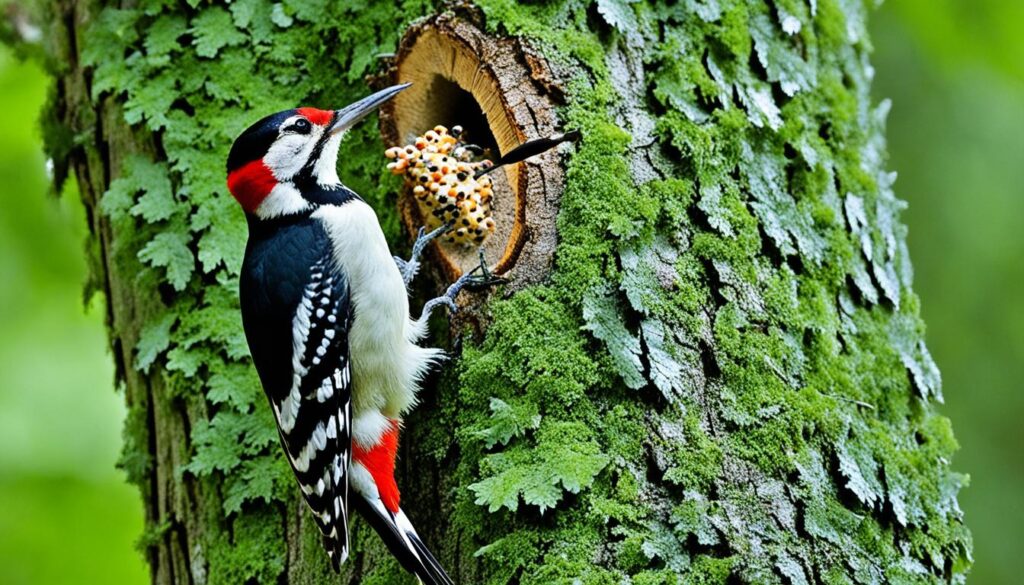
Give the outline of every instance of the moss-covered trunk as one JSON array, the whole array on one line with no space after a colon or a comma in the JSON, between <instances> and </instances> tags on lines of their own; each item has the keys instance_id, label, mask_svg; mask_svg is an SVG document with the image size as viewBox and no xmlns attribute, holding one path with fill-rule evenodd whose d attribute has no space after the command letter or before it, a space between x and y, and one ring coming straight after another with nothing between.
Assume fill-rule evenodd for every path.
<instances>
[{"instance_id":1,"label":"moss-covered trunk","mask_svg":"<svg viewBox=\"0 0 1024 585\"><path fill-rule=\"evenodd\" d=\"M956 446L947 420L935 412L941 383L925 345L892 175L886 170L883 120L888 106L871 104L865 0L553 1L520 5L504 0L442 6L414 0L399 3L243 0L230 3L52 0L46 6L48 60L58 81L45 124L58 182L71 173L89 210L94 282L107 299L111 344L129 408L122 465L143 494L148 528L142 541L156 583L336 583L283 459L242 336L235 293L246 224L224 186L223 165L231 140L257 116L300 104L337 107L366 92L365 75L381 73L411 20L446 10L497 37L520 36L532 53L518 57L534 72L540 58L552 78L529 80L558 105L557 120L585 136L565 162L557 217L526 216L558 230L550 273L537 283L475 300L466 322L485 327L453 331L448 369L431 380L403 438L400 477L405 507L445 566L463 583L902 583L963 581L971 544L955 498L965 479L949 469ZM375 206L396 246L402 248L395 181L385 175L377 128L366 123L343 146L341 178ZM356 550L342 583L410 583L366 525L356 524Z\"/></svg>"}]
</instances>

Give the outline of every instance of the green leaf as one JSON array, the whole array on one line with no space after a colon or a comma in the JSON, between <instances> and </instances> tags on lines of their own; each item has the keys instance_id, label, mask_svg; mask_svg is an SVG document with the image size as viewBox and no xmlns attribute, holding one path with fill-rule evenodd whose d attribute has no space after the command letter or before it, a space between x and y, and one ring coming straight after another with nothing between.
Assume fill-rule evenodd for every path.
<instances>
[{"instance_id":1,"label":"green leaf","mask_svg":"<svg viewBox=\"0 0 1024 585\"><path fill-rule=\"evenodd\" d=\"M272 6L268 0L239 0L231 3L230 8L235 25L241 30L248 31L253 43L258 44L267 44L280 42L275 33L272 20ZM274 111L271 107L268 111Z\"/></svg>"},{"instance_id":2,"label":"green leaf","mask_svg":"<svg viewBox=\"0 0 1024 585\"><path fill-rule=\"evenodd\" d=\"M292 481L290 469L283 464L284 458L270 454L243 461L239 470L227 475L225 482L225 498L223 506L225 516L239 512L243 504L250 501L261 500L268 503L280 495L282 485L290 486Z\"/></svg>"},{"instance_id":3,"label":"green leaf","mask_svg":"<svg viewBox=\"0 0 1024 585\"><path fill-rule=\"evenodd\" d=\"M205 347L189 347L177 345L167 352L167 358L166 369L169 371L180 372L187 378L194 378L198 373L200 368L209 362L220 359L219 355Z\"/></svg>"},{"instance_id":4,"label":"green leaf","mask_svg":"<svg viewBox=\"0 0 1024 585\"><path fill-rule=\"evenodd\" d=\"M190 347L203 342L210 342L226 352L228 356L234 359L246 358L249 354L242 325L236 285L205 288L202 306L182 316L176 340L184 346Z\"/></svg>"},{"instance_id":5,"label":"green leaf","mask_svg":"<svg viewBox=\"0 0 1024 585\"><path fill-rule=\"evenodd\" d=\"M192 438L196 451L191 461L186 465L185 470L198 476L211 475L214 471L231 472L240 464L243 453L239 440L242 432L241 427L244 417L236 413L226 413L220 412L210 422L200 422L193 431Z\"/></svg>"},{"instance_id":6,"label":"green leaf","mask_svg":"<svg viewBox=\"0 0 1024 585\"><path fill-rule=\"evenodd\" d=\"M100 211L112 220L116 222L121 220L127 217L134 202L134 196L137 191L134 187L132 182L129 178L122 177L112 181L109 188L103 195L100 201Z\"/></svg>"},{"instance_id":7,"label":"green leaf","mask_svg":"<svg viewBox=\"0 0 1024 585\"><path fill-rule=\"evenodd\" d=\"M189 248L190 240L189 234L176 231L168 231L157 234L137 255L141 261L151 266L165 269L167 279L174 289L179 292L184 290L195 268L195 260L192 252Z\"/></svg>"},{"instance_id":8,"label":"green leaf","mask_svg":"<svg viewBox=\"0 0 1024 585\"><path fill-rule=\"evenodd\" d=\"M158 356L169 347L171 341L170 330L177 321L177 314L169 312L158 318L150 319L141 331L135 348L137 356L135 366L138 371L147 372Z\"/></svg>"},{"instance_id":9,"label":"green leaf","mask_svg":"<svg viewBox=\"0 0 1024 585\"><path fill-rule=\"evenodd\" d=\"M485 457L481 465L491 476L468 486L476 495L476 505L486 505L492 513L504 507L512 511L518 510L520 495L526 504L537 506L541 513L557 504L565 492L578 493L592 484L596 476L609 463L609 457L601 452L589 429L578 423L554 423L543 427L536 448L530 449L522 445Z\"/></svg>"},{"instance_id":10,"label":"green leaf","mask_svg":"<svg viewBox=\"0 0 1024 585\"><path fill-rule=\"evenodd\" d=\"M164 56L181 51L181 44L178 39L187 32L187 24L183 16L166 14L160 16L149 28L144 40L144 46L148 55L152 57Z\"/></svg>"},{"instance_id":11,"label":"green leaf","mask_svg":"<svg viewBox=\"0 0 1024 585\"><path fill-rule=\"evenodd\" d=\"M216 360L211 366L214 370L207 383L208 388L207 397L213 404L229 404L240 411L247 412L260 396L261 383L252 364L235 362L225 363Z\"/></svg>"},{"instance_id":12,"label":"green leaf","mask_svg":"<svg viewBox=\"0 0 1024 585\"><path fill-rule=\"evenodd\" d=\"M529 401L514 401L512 405L497 398L491 397L490 404L491 416L488 420L490 426L484 429L476 431L475 435L483 439L485 445L488 449L493 447L497 444L507 445L512 438L524 435L526 431L536 429L541 421L541 416L537 411L537 405Z\"/></svg>"},{"instance_id":13,"label":"green leaf","mask_svg":"<svg viewBox=\"0 0 1024 585\"><path fill-rule=\"evenodd\" d=\"M262 409L253 414L243 413L235 411L220 411L207 423L199 423L193 433L193 440L196 450L195 456L185 469L199 476L212 474L215 470L226 473L233 472L244 460L265 452L264 449L277 442L277 431L268 409Z\"/></svg>"},{"instance_id":14,"label":"green leaf","mask_svg":"<svg viewBox=\"0 0 1024 585\"><path fill-rule=\"evenodd\" d=\"M204 230L198 244L198 258L204 272L211 273L223 263L231 274L236 275L240 272L248 230L244 215L233 198L226 195L218 194L204 200L201 206L192 217L192 230Z\"/></svg>"},{"instance_id":15,"label":"green leaf","mask_svg":"<svg viewBox=\"0 0 1024 585\"><path fill-rule=\"evenodd\" d=\"M320 19L331 13L329 9L334 3L329 0L285 0L283 3L287 9L299 19L308 22L316 22ZM370 2L358 7L353 5L349 10L369 11L373 10L374 3Z\"/></svg>"},{"instance_id":16,"label":"green leaf","mask_svg":"<svg viewBox=\"0 0 1024 585\"><path fill-rule=\"evenodd\" d=\"M517 510L519 505L519 495L524 490L525 475L520 469L514 475L510 470L467 486L476 494L475 504L480 505L487 505L490 512L494 512L504 507L513 512ZM488 461L492 465L501 466L504 462L503 455L495 455Z\"/></svg>"},{"instance_id":17,"label":"green leaf","mask_svg":"<svg viewBox=\"0 0 1024 585\"><path fill-rule=\"evenodd\" d=\"M273 23L282 28L288 28L294 23L294 19L286 13L283 5L279 3L275 3L273 6L271 17Z\"/></svg>"},{"instance_id":18,"label":"green leaf","mask_svg":"<svg viewBox=\"0 0 1024 585\"><path fill-rule=\"evenodd\" d=\"M142 218L149 224L168 219L183 209L182 205L174 196L166 164L155 162L143 156L134 155L127 158L122 165L120 177L111 182L110 187L101 200L101 210L115 221L123 219L127 213ZM139 192L143 194L135 199Z\"/></svg>"},{"instance_id":19,"label":"green leaf","mask_svg":"<svg viewBox=\"0 0 1024 585\"><path fill-rule=\"evenodd\" d=\"M132 173L138 189L142 191L142 195L138 197L135 204L131 209L131 214L142 217L147 223L152 223L170 218L180 209L180 205L174 196L170 179L167 173L166 165L162 163L154 163L141 157L136 159Z\"/></svg>"},{"instance_id":20,"label":"green leaf","mask_svg":"<svg viewBox=\"0 0 1024 585\"><path fill-rule=\"evenodd\" d=\"M644 386L643 365L640 359L641 347L639 338L626 328L618 299L601 287L590 292L583 298L583 315L586 329L592 332L596 338L604 342L618 373L629 388L636 389Z\"/></svg>"},{"instance_id":21,"label":"green leaf","mask_svg":"<svg viewBox=\"0 0 1024 585\"><path fill-rule=\"evenodd\" d=\"M233 46L245 42L246 36L235 27L231 14L225 9L217 7L203 9L192 21L190 32L193 36L193 44L196 49L196 54L202 57L213 58L224 46Z\"/></svg>"},{"instance_id":22,"label":"green leaf","mask_svg":"<svg viewBox=\"0 0 1024 585\"><path fill-rule=\"evenodd\" d=\"M88 34L82 36L85 40L82 55L83 63L88 66L96 66L109 61L121 61L126 49L138 39L139 33L135 26L138 19L141 15L140 11L129 9L119 9L108 7L103 9L88 29Z\"/></svg>"},{"instance_id":23,"label":"green leaf","mask_svg":"<svg viewBox=\"0 0 1024 585\"><path fill-rule=\"evenodd\" d=\"M222 107L226 103L244 103L247 96L263 94L261 84L265 83L255 71L256 64L249 52L243 48L232 48L222 51L217 59L204 68L208 73L204 86L207 93L217 101L218 107Z\"/></svg>"},{"instance_id":24,"label":"green leaf","mask_svg":"<svg viewBox=\"0 0 1024 585\"><path fill-rule=\"evenodd\" d=\"M149 79L144 83L134 85L125 104L124 119L130 124L135 125L140 123L144 119L148 121L147 126L152 130L159 130L167 126L169 122L167 116L178 94L176 89L177 79L173 72L168 71L155 78Z\"/></svg>"},{"instance_id":25,"label":"green leaf","mask_svg":"<svg viewBox=\"0 0 1024 585\"><path fill-rule=\"evenodd\" d=\"M106 92L111 92L115 95L119 96L140 85L144 84L150 71L141 52L132 50L124 59L107 59L102 61L95 67L90 94L95 101Z\"/></svg>"}]
</instances>

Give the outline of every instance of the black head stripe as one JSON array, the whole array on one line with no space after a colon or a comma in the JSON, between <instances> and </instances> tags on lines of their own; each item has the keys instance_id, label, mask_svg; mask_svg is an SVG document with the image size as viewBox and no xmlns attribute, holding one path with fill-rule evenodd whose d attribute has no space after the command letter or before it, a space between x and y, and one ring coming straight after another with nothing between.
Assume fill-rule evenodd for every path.
<instances>
[{"instance_id":1,"label":"black head stripe","mask_svg":"<svg viewBox=\"0 0 1024 585\"><path fill-rule=\"evenodd\" d=\"M227 169L228 173L243 166L252 161L260 159L267 153L273 143L278 138L280 125L287 119L295 115L297 111L293 109L276 113L263 118L246 129L235 141L230 151L227 161Z\"/></svg>"}]
</instances>

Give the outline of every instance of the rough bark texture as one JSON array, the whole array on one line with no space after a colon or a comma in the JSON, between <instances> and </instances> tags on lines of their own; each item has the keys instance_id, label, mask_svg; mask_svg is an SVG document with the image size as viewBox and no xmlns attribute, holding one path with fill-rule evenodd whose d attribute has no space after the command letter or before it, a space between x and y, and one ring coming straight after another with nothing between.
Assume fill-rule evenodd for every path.
<instances>
[{"instance_id":1,"label":"rough bark texture","mask_svg":"<svg viewBox=\"0 0 1024 585\"><path fill-rule=\"evenodd\" d=\"M866 3L850 0L693 0L671 3L608 0L519 4L495 0L451 7L415 1L354 7L313 1L240 0L228 5L53 0L47 6L47 57L57 81L45 125L58 183L71 173L89 212L95 290L105 294L114 360L129 406L122 465L146 502L147 531L141 539L156 583L409 583L367 526L355 524L355 553L340 579L330 576L321 545L286 467L242 338L236 294L245 223L223 184L223 162L233 137L259 115L301 104L336 107L366 92L363 77L387 69L374 55L395 51L411 20L447 11L448 24L470 23L506 46L529 46L519 58L528 71L546 70L557 111L541 123L581 129L584 138L558 173L539 177L559 216L527 213L527 227L558 237L543 273L467 309L488 327L451 333L452 363L428 383L421 406L407 422L399 470L405 508L456 580L465 583L961 583L969 565L970 540L955 498L965 480L948 466L956 447L948 421L935 412L940 379L925 346L892 176L884 169L883 106L870 104ZM398 182L386 175L378 130L368 123L352 133L341 152L341 178L374 205L399 249Z\"/></svg>"}]
</instances>

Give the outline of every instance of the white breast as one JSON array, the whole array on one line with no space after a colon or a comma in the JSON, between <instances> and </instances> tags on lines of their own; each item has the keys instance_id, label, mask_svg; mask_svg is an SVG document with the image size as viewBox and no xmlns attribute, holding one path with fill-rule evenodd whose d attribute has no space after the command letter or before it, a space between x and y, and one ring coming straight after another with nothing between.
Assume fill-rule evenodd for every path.
<instances>
[{"instance_id":1,"label":"white breast","mask_svg":"<svg viewBox=\"0 0 1024 585\"><path fill-rule=\"evenodd\" d=\"M374 211L362 201L354 200L339 206L329 205L321 207L312 215L322 222L333 244L334 257L348 281L354 310L354 322L349 335L353 383L353 418L374 408L390 418L399 418L415 403L419 382L429 366L443 354L439 349L417 347L415 343L424 335L410 318L407 293L400 273L391 254Z\"/></svg>"}]
</instances>

